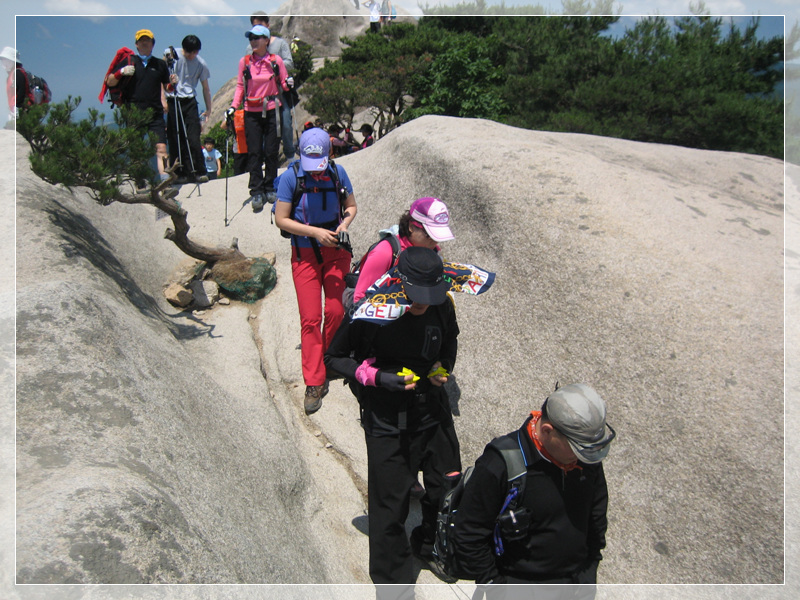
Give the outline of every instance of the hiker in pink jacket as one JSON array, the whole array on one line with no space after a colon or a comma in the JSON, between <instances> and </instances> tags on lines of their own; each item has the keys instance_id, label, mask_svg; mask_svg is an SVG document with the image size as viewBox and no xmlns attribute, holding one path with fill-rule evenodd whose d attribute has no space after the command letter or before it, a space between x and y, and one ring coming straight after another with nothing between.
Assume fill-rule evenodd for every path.
<instances>
[{"instance_id":1,"label":"hiker in pink jacket","mask_svg":"<svg viewBox=\"0 0 800 600\"><path fill-rule=\"evenodd\" d=\"M289 90L294 81L288 75L281 56L269 54L267 49L270 41L270 31L262 25L257 25L244 34L250 41L253 53L240 59L235 93L232 105L228 110L229 115L244 102L245 135L248 149L247 170L250 174L249 185L251 206L255 212L260 212L265 202L272 204L276 198L272 183L277 175L280 132L277 114L280 106L275 103L282 90Z\"/></svg>"},{"instance_id":2,"label":"hiker in pink jacket","mask_svg":"<svg viewBox=\"0 0 800 600\"><path fill-rule=\"evenodd\" d=\"M420 246L439 251L438 243L455 238L450 229L450 216L447 206L437 198L426 197L415 200L408 211L401 216L398 227L399 250L405 250L412 246ZM393 252L392 245L387 239L375 246L363 263L355 289L353 299L356 303L363 298L368 288L381 276L396 264L398 258Z\"/></svg>"}]
</instances>

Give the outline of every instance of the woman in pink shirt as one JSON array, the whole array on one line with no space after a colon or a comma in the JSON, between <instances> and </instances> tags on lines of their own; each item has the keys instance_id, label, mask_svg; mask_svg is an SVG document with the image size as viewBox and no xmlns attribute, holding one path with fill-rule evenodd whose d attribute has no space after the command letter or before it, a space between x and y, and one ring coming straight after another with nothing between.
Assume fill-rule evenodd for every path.
<instances>
[{"instance_id":1,"label":"woman in pink shirt","mask_svg":"<svg viewBox=\"0 0 800 600\"><path fill-rule=\"evenodd\" d=\"M229 115L244 102L244 114L245 136L248 150L247 169L250 175L249 184L251 206L255 212L260 212L265 202L274 203L276 198L273 187L278 168L279 136L276 115L276 101L282 89L288 91L293 83L280 56L269 54L267 49L270 41L270 31L262 25L256 25L244 35L249 39L253 53L240 59L235 93Z\"/></svg>"},{"instance_id":2,"label":"woman in pink shirt","mask_svg":"<svg viewBox=\"0 0 800 600\"><path fill-rule=\"evenodd\" d=\"M438 243L455 238L449 227L450 221L449 211L444 203L437 198L427 197L415 200L408 211L401 216L398 227L401 252L411 246L420 246L439 251ZM353 296L355 304L363 298L368 287L374 283L381 276L394 266L396 259L393 255L392 243L388 240L384 240L376 245L364 261Z\"/></svg>"}]
</instances>

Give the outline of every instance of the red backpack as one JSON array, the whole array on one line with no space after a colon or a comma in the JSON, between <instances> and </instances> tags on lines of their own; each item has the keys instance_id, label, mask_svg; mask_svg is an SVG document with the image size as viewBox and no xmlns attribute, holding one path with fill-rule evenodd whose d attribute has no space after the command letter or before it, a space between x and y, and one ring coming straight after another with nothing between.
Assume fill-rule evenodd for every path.
<instances>
[{"instance_id":1,"label":"red backpack","mask_svg":"<svg viewBox=\"0 0 800 600\"><path fill-rule=\"evenodd\" d=\"M109 87L106 82L109 75L115 73L127 65L134 65L134 52L127 47L123 47L118 50L107 71L98 100L102 103L107 91L109 99L109 102L115 106L120 106L130 101L133 95L134 85L134 76L123 76L115 87Z\"/></svg>"}]
</instances>

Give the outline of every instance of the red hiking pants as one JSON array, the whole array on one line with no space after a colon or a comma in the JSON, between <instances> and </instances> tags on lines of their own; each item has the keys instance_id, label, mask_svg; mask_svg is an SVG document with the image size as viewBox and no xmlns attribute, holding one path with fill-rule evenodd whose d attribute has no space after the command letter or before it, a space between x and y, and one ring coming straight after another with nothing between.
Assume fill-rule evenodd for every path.
<instances>
[{"instance_id":1,"label":"red hiking pants","mask_svg":"<svg viewBox=\"0 0 800 600\"><path fill-rule=\"evenodd\" d=\"M342 298L345 286L344 275L349 271L351 254L340 248L319 246L323 260L320 265L312 248L300 248L300 258L297 257L298 248L292 248L292 273L297 296L301 325L301 345L302 367L304 382L306 386L321 385L326 381L326 370L323 360L324 353L332 340L342 320L344 312Z\"/></svg>"}]
</instances>

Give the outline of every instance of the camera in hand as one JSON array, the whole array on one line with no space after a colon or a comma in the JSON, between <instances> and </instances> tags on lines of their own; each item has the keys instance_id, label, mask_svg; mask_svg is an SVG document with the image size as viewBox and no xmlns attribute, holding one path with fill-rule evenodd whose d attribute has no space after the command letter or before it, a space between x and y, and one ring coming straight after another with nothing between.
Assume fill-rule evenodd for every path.
<instances>
[{"instance_id":1,"label":"camera in hand","mask_svg":"<svg viewBox=\"0 0 800 600\"><path fill-rule=\"evenodd\" d=\"M169 46L164 52L164 60L166 61L169 68L172 68L173 64L178 60L178 56L177 52L173 46Z\"/></svg>"},{"instance_id":2,"label":"camera in hand","mask_svg":"<svg viewBox=\"0 0 800 600\"><path fill-rule=\"evenodd\" d=\"M352 247L350 241L349 233L346 231L340 231L337 235L337 247L345 250L352 255L353 253Z\"/></svg>"}]
</instances>

